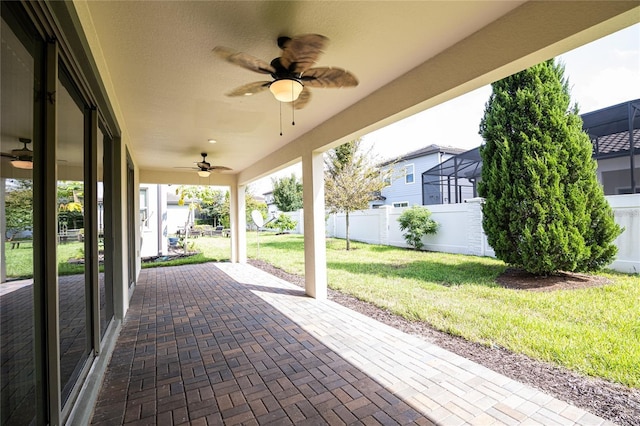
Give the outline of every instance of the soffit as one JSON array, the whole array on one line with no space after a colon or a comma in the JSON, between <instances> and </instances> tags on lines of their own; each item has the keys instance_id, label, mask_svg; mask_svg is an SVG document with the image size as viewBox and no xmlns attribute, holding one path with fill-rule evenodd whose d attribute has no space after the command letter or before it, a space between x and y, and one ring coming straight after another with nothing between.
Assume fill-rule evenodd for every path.
<instances>
[{"instance_id":1,"label":"soffit","mask_svg":"<svg viewBox=\"0 0 640 426\"><path fill-rule=\"evenodd\" d=\"M89 14L82 15L82 26L93 33L89 36L94 55L104 62L101 72L125 137L138 168L167 182L179 183L182 175L174 167L192 165L204 150L212 164L229 166L244 183L298 157L301 150L319 150L351 132L353 123L372 124L408 116L409 106L425 108L491 81L489 75L496 79L618 29L625 24L608 25L595 32L582 31L635 7L629 3L593 2L530 3L520 7L523 2L376 1L356 2L312 1L297 2L237 1L205 2L91 1L83 4ZM223 62L211 53L215 45L227 46L268 61L280 54L275 39L281 35L320 33L331 40L317 66L338 66L352 71L361 83L354 89L312 89L312 100L306 108L295 112L295 126L291 126L291 111L282 106L283 137L279 135L280 105L268 92L244 98L227 98L224 93L245 83L262 80L266 77ZM206 142L210 137L219 141L214 146Z\"/></svg>"},{"instance_id":2,"label":"soffit","mask_svg":"<svg viewBox=\"0 0 640 426\"><path fill-rule=\"evenodd\" d=\"M519 2L230 2L119 2L93 1L87 3L112 82L117 94L117 102L139 167L148 170L170 169L174 166L189 166L200 159L199 152L206 151L212 164L225 165L239 171L304 134L359 100L518 6ZM280 104L267 92L244 98L230 98L223 95L230 89L265 77L221 61L211 53L216 45L228 46L268 61L280 55L275 39L280 35L319 33L331 39L317 66L338 66L353 72L361 82L356 89L312 89L312 99L306 109L295 111L295 126L291 126L292 111L282 105L283 136L279 136ZM218 140L216 145L207 144L208 137Z\"/></svg>"}]
</instances>

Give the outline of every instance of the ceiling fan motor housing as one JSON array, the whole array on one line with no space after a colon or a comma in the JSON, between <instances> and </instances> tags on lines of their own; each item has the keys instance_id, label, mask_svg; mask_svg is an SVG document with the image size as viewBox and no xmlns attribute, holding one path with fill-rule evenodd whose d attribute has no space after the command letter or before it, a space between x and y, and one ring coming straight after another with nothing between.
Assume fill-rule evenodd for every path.
<instances>
[{"instance_id":1,"label":"ceiling fan motor housing","mask_svg":"<svg viewBox=\"0 0 640 426\"><path fill-rule=\"evenodd\" d=\"M203 157L201 162L196 163L201 170L203 171L207 171L209 170L211 166L209 165L211 164L206 161L207 153L202 152L201 155Z\"/></svg>"},{"instance_id":2,"label":"ceiling fan motor housing","mask_svg":"<svg viewBox=\"0 0 640 426\"><path fill-rule=\"evenodd\" d=\"M31 143L31 139L20 137L19 141L24 144L23 147L16 149L12 150L11 153L17 160L22 161L32 161L33 155L33 151L26 146Z\"/></svg>"}]
</instances>

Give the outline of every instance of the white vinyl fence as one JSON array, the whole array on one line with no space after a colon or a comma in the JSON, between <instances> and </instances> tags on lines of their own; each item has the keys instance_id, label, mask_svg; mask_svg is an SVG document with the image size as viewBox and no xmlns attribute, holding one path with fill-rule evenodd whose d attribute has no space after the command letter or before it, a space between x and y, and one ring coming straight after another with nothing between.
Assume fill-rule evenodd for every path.
<instances>
[{"instance_id":1,"label":"white vinyl fence","mask_svg":"<svg viewBox=\"0 0 640 426\"><path fill-rule=\"evenodd\" d=\"M432 213L432 218L439 224L437 234L423 237L424 250L473 255L495 257L494 251L488 244L482 226L481 198L476 198L460 204L426 205ZM614 241L619 250L615 260L608 268L627 273L640 273L640 195L619 195L606 197L613 210L616 222L626 230ZM408 247L399 228L398 218L405 208L385 207L350 213L350 236L351 240L375 244ZM346 238L345 214L329 215L326 225L326 236L331 237ZM297 212L285 213L298 223L294 233L303 234L303 215L301 210Z\"/></svg>"}]
</instances>

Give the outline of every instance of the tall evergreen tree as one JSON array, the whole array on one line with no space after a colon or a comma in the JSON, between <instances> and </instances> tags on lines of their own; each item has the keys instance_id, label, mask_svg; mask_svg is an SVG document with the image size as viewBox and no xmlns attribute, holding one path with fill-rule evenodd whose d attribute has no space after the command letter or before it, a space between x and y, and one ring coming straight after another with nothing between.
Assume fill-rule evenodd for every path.
<instances>
[{"instance_id":1,"label":"tall evergreen tree","mask_svg":"<svg viewBox=\"0 0 640 426\"><path fill-rule=\"evenodd\" d=\"M582 121L575 106L571 108L568 83L564 77L564 67L551 59L492 84L493 92L485 108L485 113L480 125L480 132L485 142L481 149L483 168L479 191L486 201L483 207L483 226L489 242L494 249L497 257L510 264L536 274L544 275L559 271L589 271L599 269L612 261L617 249L612 243L622 230L614 223L612 211L596 178L596 165L592 157L592 146L588 136L582 129Z\"/></svg>"},{"instance_id":2,"label":"tall evergreen tree","mask_svg":"<svg viewBox=\"0 0 640 426\"><path fill-rule=\"evenodd\" d=\"M303 207L303 186L299 179L293 173L291 176L278 179L272 179L274 203L281 212L288 212L297 211Z\"/></svg>"}]
</instances>

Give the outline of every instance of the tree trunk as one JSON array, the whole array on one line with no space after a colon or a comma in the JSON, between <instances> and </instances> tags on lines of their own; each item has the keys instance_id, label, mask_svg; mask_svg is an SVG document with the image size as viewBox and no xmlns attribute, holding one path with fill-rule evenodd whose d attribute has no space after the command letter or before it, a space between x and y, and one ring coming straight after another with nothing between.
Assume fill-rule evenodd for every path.
<instances>
[{"instance_id":1,"label":"tree trunk","mask_svg":"<svg viewBox=\"0 0 640 426\"><path fill-rule=\"evenodd\" d=\"M349 229L349 212L347 211L345 216L346 222L346 250L349 251L350 249Z\"/></svg>"}]
</instances>

